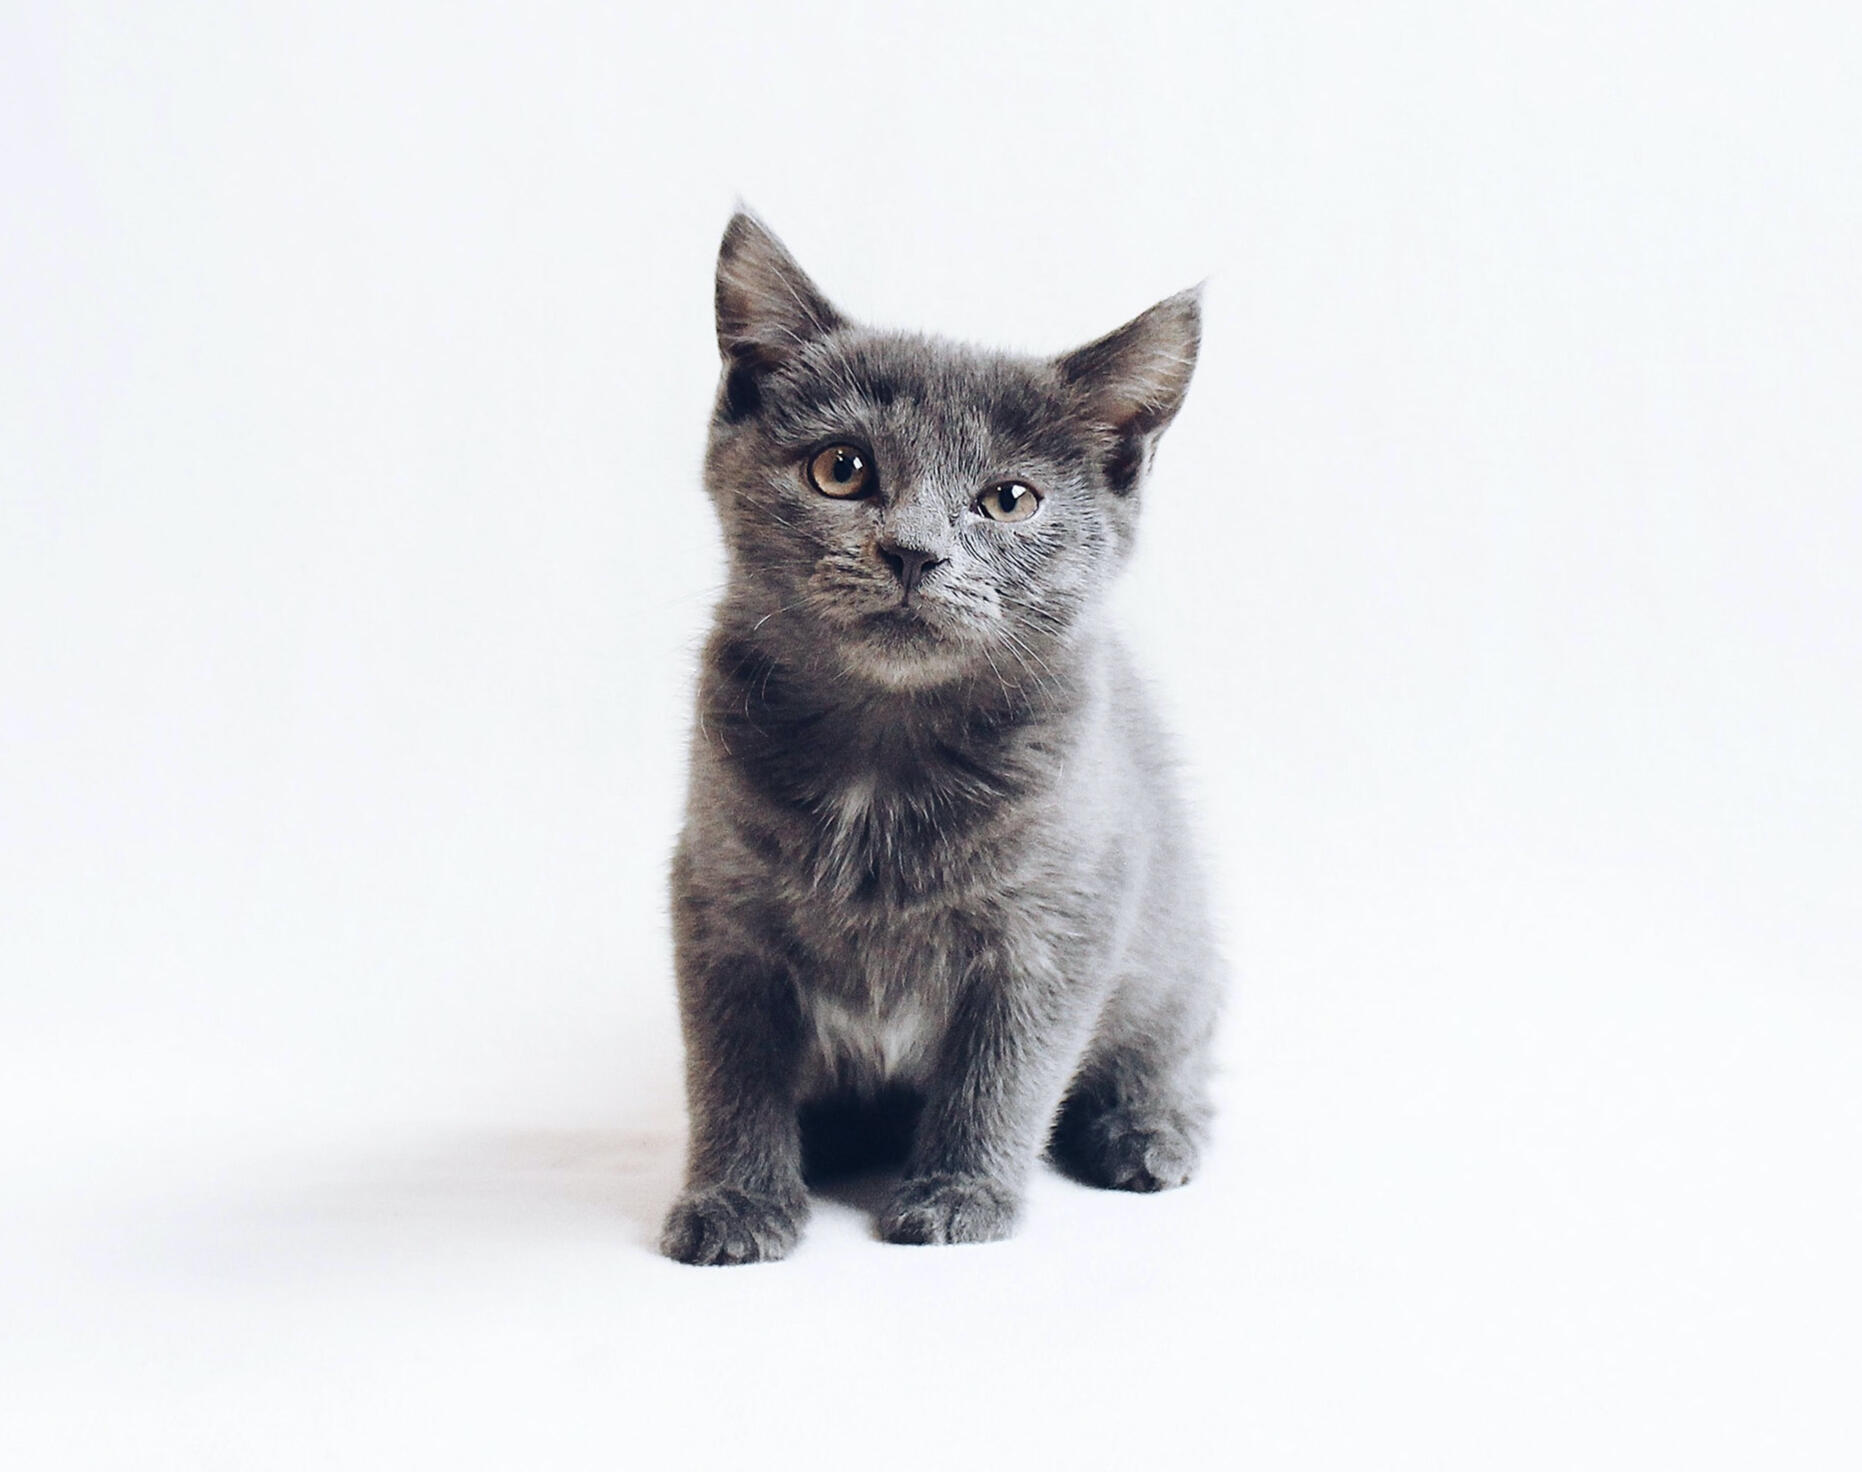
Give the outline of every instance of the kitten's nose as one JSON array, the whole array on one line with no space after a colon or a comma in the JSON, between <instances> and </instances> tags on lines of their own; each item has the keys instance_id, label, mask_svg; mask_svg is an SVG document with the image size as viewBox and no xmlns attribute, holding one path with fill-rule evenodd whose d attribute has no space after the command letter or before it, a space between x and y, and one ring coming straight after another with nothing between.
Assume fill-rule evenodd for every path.
<instances>
[{"instance_id":1,"label":"kitten's nose","mask_svg":"<svg viewBox=\"0 0 1862 1472\"><path fill-rule=\"evenodd\" d=\"M924 549L882 540L878 545L879 556L899 579L903 587L903 597L908 600L926 570L940 564L944 559Z\"/></svg>"}]
</instances>

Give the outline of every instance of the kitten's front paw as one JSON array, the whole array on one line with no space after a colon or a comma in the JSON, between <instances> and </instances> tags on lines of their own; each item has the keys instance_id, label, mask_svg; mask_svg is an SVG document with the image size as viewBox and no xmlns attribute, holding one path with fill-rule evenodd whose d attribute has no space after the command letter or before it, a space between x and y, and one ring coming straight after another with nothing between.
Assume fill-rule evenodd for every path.
<instances>
[{"instance_id":1,"label":"kitten's front paw","mask_svg":"<svg viewBox=\"0 0 1862 1472\"><path fill-rule=\"evenodd\" d=\"M788 1253L798 1239L807 1211L805 1200L786 1200L725 1186L713 1186L689 1193L676 1202L667 1217L660 1240L661 1253L680 1262L697 1265L730 1265L779 1260Z\"/></svg>"},{"instance_id":2,"label":"kitten's front paw","mask_svg":"<svg viewBox=\"0 0 1862 1472\"><path fill-rule=\"evenodd\" d=\"M879 1221L880 1235L888 1242L904 1244L948 1244L989 1242L1007 1237L1014 1227L1018 1201L1009 1191L981 1177L939 1175L906 1180L892 1204Z\"/></svg>"},{"instance_id":3,"label":"kitten's front paw","mask_svg":"<svg viewBox=\"0 0 1862 1472\"><path fill-rule=\"evenodd\" d=\"M1186 1184L1198 1163L1199 1153L1195 1138L1186 1121L1169 1109L1120 1109L1106 1112L1069 1140L1061 1154L1066 1165L1088 1183L1112 1189L1154 1193Z\"/></svg>"}]
</instances>

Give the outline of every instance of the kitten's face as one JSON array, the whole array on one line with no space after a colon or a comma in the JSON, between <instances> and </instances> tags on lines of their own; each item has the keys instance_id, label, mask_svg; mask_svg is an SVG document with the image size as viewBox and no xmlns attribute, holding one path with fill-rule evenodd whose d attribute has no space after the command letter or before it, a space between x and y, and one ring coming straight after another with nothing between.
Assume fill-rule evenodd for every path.
<instances>
[{"instance_id":1,"label":"kitten's face","mask_svg":"<svg viewBox=\"0 0 1862 1472\"><path fill-rule=\"evenodd\" d=\"M1195 302L1178 297L1096 344L1057 360L1019 359L856 326L835 313L769 233L741 214L727 232L719 269L719 329L726 365L707 461L707 479L733 556L733 596L762 621L755 636L831 673L885 689L911 690L976 676L1028 684L1040 680L1112 577L1131 541L1138 484L1157 436L1181 399L1195 351Z\"/></svg>"},{"instance_id":2,"label":"kitten's face","mask_svg":"<svg viewBox=\"0 0 1862 1472\"><path fill-rule=\"evenodd\" d=\"M733 549L737 573L764 592L775 636L823 641L849 673L892 688L914 687L991 670L1033 678L1056 641L1064 639L1129 538L1130 505L1107 491L1095 469L1100 447L1052 369L912 339L845 329L810 343L758 386L756 411L734 418L727 401L715 431L708 477Z\"/></svg>"}]
</instances>

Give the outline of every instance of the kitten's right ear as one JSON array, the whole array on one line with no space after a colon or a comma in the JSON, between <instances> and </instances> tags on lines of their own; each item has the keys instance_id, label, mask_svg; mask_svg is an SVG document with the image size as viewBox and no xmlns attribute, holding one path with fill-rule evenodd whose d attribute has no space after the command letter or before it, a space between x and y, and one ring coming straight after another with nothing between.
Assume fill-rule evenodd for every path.
<instances>
[{"instance_id":1,"label":"kitten's right ear","mask_svg":"<svg viewBox=\"0 0 1862 1472\"><path fill-rule=\"evenodd\" d=\"M727 373L726 406L736 417L755 410L757 399L756 379L784 362L806 344L839 328L844 321L773 233L747 212L739 209L725 229L717 264L715 295L718 342Z\"/></svg>"}]
</instances>

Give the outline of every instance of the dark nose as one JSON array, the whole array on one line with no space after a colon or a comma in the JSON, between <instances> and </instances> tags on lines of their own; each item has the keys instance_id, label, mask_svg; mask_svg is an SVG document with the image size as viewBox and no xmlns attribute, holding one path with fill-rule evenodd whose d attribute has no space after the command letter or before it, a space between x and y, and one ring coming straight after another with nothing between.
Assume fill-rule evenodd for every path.
<instances>
[{"instance_id":1,"label":"dark nose","mask_svg":"<svg viewBox=\"0 0 1862 1472\"><path fill-rule=\"evenodd\" d=\"M903 587L904 598L908 600L925 571L940 564L944 560L931 552L919 548L883 541L878 544L879 557L899 579Z\"/></svg>"}]
</instances>

